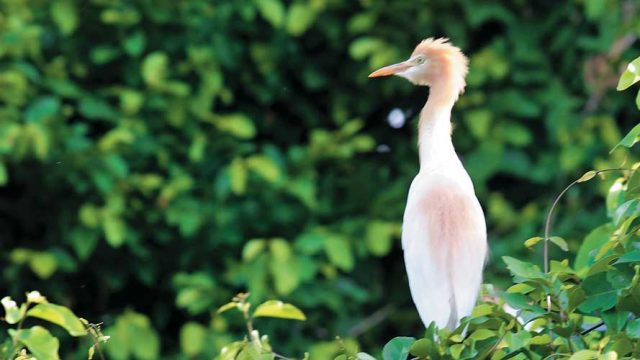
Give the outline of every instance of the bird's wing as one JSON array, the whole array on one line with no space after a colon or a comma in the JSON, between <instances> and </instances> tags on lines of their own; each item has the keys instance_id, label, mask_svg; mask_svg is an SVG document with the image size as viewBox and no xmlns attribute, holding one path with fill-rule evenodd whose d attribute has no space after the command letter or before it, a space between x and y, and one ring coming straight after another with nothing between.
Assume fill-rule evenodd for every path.
<instances>
[{"instance_id":1,"label":"bird's wing","mask_svg":"<svg viewBox=\"0 0 640 360\"><path fill-rule=\"evenodd\" d=\"M434 321L439 328L456 326L460 318L470 314L476 301L482 276L482 269L486 253L486 228L482 211L474 196L469 194L454 184L443 184L415 190L412 186L404 217L402 237L405 261L412 297L425 326Z\"/></svg>"}]
</instances>

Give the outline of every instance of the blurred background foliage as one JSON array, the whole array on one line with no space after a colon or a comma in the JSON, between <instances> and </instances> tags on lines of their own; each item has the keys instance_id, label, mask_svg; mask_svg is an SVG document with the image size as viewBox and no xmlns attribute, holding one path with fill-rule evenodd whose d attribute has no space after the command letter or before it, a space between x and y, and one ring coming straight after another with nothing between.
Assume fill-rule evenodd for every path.
<instances>
[{"instance_id":1,"label":"blurred background foliage","mask_svg":"<svg viewBox=\"0 0 640 360\"><path fill-rule=\"evenodd\" d=\"M454 142L473 180L487 216L491 254L485 279L499 287L510 283L501 255L540 259L536 252L525 253L521 241L538 234L553 196L587 169L615 167L636 157L625 149L608 152L637 121L632 92L615 94L614 89L624 64L640 54L634 42L640 33L638 2L630 0L583 0L556 2L443 0L418 1L148 0L0 0L0 291L15 297L34 288L89 320L104 322L109 359L210 358L244 330L242 318L212 316L212 312L239 291L250 290L252 303L276 297L302 308L309 319L304 323L268 322L258 324L281 352L294 354L309 349L314 358L325 359L337 350L336 334L373 351L397 334L421 334L422 327L410 299L398 240L406 192L418 168L414 121L428 93L400 79L370 80L366 75L375 68L406 58L421 38L446 35L470 57L469 87L454 110ZM605 221L606 210L600 201L612 182L603 180L570 190L554 226L574 252L590 228Z\"/></svg>"}]
</instances>

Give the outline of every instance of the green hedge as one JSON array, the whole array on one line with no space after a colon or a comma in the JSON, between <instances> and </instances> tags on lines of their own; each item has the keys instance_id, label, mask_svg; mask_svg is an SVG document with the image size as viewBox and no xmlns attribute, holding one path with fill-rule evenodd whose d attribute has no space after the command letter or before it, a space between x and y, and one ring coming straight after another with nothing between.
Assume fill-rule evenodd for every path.
<instances>
[{"instance_id":1,"label":"green hedge","mask_svg":"<svg viewBox=\"0 0 640 360\"><path fill-rule=\"evenodd\" d=\"M422 330L408 293L397 239L408 185L417 170L414 118L427 92L400 79L372 83L365 75L378 66L405 58L422 37L447 35L471 57L467 91L455 109L455 143L471 175L488 218L491 255L486 279L502 287L510 283L500 256L539 257L520 248L522 240L540 233L544 215L555 193L586 169L616 167L631 156L623 149L607 155L636 117L630 94L609 96L619 74L618 66L638 54L624 38L640 33L629 1L572 1L545 4L505 1L483 4L464 0L427 2L241 0L237 1L109 0L2 0L0 4L0 258L3 292L16 297L34 287L92 321L103 321L111 359L152 359L181 353L208 358L244 330L241 319L208 316L237 292L248 290L254 303L277 297L303 308L309 321L296 325L267 322L262 327L286 353L333 346L333 336L354 337L367 349L379 348L391 334L419 334ZM555 226L574 252L589 229L605 220L605 209L598 201L611 183L571 190ZM400 129L389 128L386 115L396 107L406 112L410 121ZM382 322L367 326L373 313L381 314ZM192 345L194 337L208 346Z\"/></svg>"}]
</instances>

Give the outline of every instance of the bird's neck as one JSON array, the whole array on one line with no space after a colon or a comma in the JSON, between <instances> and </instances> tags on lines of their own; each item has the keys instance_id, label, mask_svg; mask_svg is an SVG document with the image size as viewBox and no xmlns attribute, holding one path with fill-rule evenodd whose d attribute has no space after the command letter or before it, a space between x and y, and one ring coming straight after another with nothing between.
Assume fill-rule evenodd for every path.
<instances>
[{"instance_id":1,"label":"bird's neck","mask_svg":"<svg viewBox=\"0 0 640 360\"><path fill-rule=\"evenodd\" d=\"M454 149L451 137L452 128L451 121L451 110L458 96L456 92L449 87L432 86L429 97L420 114L420 118L418 132L418 143L421 169L432 168L439 168L459 161Z\"/></svg>"}]
</instances>

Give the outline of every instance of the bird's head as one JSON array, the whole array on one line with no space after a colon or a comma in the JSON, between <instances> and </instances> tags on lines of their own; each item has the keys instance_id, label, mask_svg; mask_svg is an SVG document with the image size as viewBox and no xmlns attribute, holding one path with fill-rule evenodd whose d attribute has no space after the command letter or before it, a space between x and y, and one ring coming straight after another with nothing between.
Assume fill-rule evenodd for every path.
<instances>
[{"instance_id":1,"label":"bird's head","mask_svg":"<svg viewBox=\"0 0 640 360\"><path fill-rule=\"evenodd\" d=\"M428 86L432 87L437 86L455 91L456 96L464 91L465 83L465 77L468 71L468 61L466 57L458 48L454 46L445 38L437 38L439 39L428 38L419 43L408 60L381 68L370 74L369 77L376 77L396 75L406 78L411 82L416 85Z\"/></svg>"}]
</instances>

